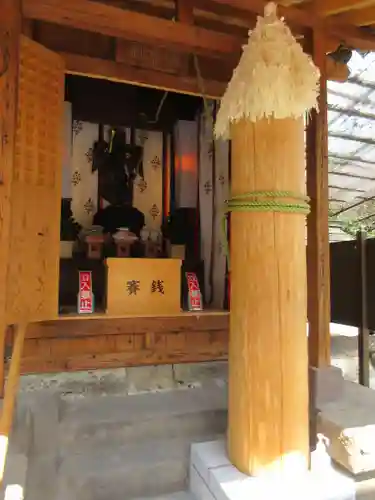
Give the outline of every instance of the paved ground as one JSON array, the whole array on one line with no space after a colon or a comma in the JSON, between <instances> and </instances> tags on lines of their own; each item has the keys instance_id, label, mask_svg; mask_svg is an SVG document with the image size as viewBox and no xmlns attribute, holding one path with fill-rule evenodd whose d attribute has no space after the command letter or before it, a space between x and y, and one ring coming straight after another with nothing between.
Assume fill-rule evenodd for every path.
<instances>
[{"instance_id":1,"label":"paved ground","mask_svg":"<svg viewBox=\"0 0 375 500\"><path fill-rule=\"evenodd\" d=\"M339 367L343 370L344 377L349 380L357 382L358 380L358 353L357 349L358 337L358 330L359 329L343 325L331 324L331 334L332 364ZM375 389L375 370L370 363L370 384L373 389ZM375 335L370 337L370 343L375 347Z\"/></svg>"}]
</instances>

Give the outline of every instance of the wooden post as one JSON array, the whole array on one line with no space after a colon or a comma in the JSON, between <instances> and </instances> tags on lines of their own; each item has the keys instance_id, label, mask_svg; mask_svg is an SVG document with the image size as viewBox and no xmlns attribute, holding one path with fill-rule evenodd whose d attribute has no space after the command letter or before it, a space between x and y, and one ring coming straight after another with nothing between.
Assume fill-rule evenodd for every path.
<instances>
[{"instance_id":1,"label":"wooden post","mask_svg":"<svg viewBox=\"0 0 375 500\"><path fill-rule=\"evenodd\" d=\"M0 0L0 394L2 398L4 387L4 345L6 328L5 317L6 295L7 290L6 283L9 253L9 241L10 219L12 177L14 153L14 142L16 126L17 96L18 57L19 47L19 37L21 30L21 5L19 0Z\"/></svg>"},{"instance_id":2,"label":"wooden post","mask_svg":"<svg viewBox=\"0 0 375 500\"><path fill-rule=\"evenodd\" d=\"M367 240L366 233L360 231L357 236L357 252L359 265L360 281L360 291L359 295L360 303L360 323L358 335L358 347L359 369L359 384L369 387L370 385L370 353L369 338L368 317L367 304L368 306L367 285Z\"/></svg>"},{"instance_id":3,"label":"wooden post","mask_svg":"<svg viewBox=\"0 0 375 500\"><path fill-rule=\"evenodd\" d=\"M308 370L306 320L306 277L305 216L301 213L263 211L234 211L231 215L231 246L230 250L231 294L229 357L229 414L228 451L231 462L242 472L252 475L261 475L269 471L295 475L308 469L309 444L308 403ZM302 119L264 120L253 123L243 120L231 126L232 148L232 198L246 193L266 190L270 192L289 191L303 196L305 189L304 152L304 124Z\"/></svg>"},{"instance_id":4,"label":"wooden post","mask_svg":"<svg viewBox=\"0 0 375 500\"><path fill-rule=\"evenodd\" d=\"M321 72L319 104L319 112L312 110L308 122L306 140L307 184L307 193L311 201L311 211L307 220L307 231L308 235L307 248L307 279L309 335L309 365L316 367L330 366L330 267L328 213L329 208L328 197L328 142L326 62L324 39L324 34L315 29L312 33L312 52L315 64L319 67Z\"/></svg>"},{"instance_id":5,"label":"wooden post","mask_svg":"<svg viewBox=\"0 0 375 500\"><path fill-rule=\"evenodd\" d=\"M3 405L2 407L0 421L0 486L1 486L3 479L7 453L10 432L11 432L18 389L20 376L21 364L25 336L27 327L27 323L22 323L16 326L12 355L10 363L10 367L6 383Z\"/></svg>"}]
</instances>

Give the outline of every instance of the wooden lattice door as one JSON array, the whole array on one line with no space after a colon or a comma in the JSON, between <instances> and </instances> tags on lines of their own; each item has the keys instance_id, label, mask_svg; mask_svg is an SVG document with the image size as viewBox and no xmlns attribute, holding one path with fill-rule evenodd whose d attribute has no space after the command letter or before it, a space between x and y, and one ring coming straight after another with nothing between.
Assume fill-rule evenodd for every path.
<instances>
[{"instance_id":1,"label":"wooden lattice door","mask_svg":"<svg viewBox=\"0 0 375 500\"><path fill-rule=\"evenodd\" d=\"M17 126L16 134L13 176L11 195L11 222L9 243L10 247L7 278L6 317L7 324L18 323L22 319L28 321L48 320L58 316L58 291L60 239L61 186L63 151L63 137L64 65L61 57L22 35L20 45Z\"/></svg>"}]
</instances>

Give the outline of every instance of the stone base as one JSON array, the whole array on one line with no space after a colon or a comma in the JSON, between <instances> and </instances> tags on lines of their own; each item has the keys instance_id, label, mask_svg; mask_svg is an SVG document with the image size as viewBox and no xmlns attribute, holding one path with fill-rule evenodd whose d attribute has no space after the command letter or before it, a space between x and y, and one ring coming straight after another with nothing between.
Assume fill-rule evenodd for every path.
<instances>
[{"instance_id":1,"label":"stone base","mask_svg":"<svg viewBox=\"0 0 375 500\"><path fill-rule=\"evenodd\" d=\"M245 476L230 463L226 453L224 441L214 441L206 443L194 444L191 449L190 482L190 490L197 500L270 500L278 498L293 500L355 500L356 496L354 481L327 465L315 471L308 472L303 476L298 476L289 481L280 482Z\"/></svg>"},{"instance_id":2,"label":"stone base","mask_svg":"<svg viewBox=\"0 0 375 500\"><path fill-rule=\"evenodd\" d=\"M366 473L374 473L375 469L375 392L370 389L348 381L344 381L342 394L340 398L327 403L320 406L317 421L317 432L323 434L329 441L328 452L333 459L352 474L359 475Z\"/></svg>"}]
</instances>

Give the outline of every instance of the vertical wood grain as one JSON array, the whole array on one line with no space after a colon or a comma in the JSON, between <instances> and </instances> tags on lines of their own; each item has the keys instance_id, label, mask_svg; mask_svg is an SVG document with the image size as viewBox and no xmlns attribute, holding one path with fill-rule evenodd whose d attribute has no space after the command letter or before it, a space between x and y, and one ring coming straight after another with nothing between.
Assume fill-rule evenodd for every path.
<instances>
[{"instance_id":1,"label":"vertical wood grain","mask_svg":"<svg viewBox=\"0 0 375 500\"><path fill-rule=\"evenodd\" d=\"M176 16L178 21L188 24L194 24L194 0L175 0L176 8Z\"/></svg>"},{"instance_id":2,"label":"vertical wood grain","mask_svg":"<svg viewBox=\"0 0 375 500\"><path fill-rule=\"evenodd\" d=\"M319 112L312 111L307 124L306 147L307 193L311 200L311 211L307 219L307 256L309 343L309 364L315 367L322 367L330 365L330 268L329 225L328 221L329 213L328 162L328 132L327 109L327 83L324 35L318 30L314 30L311 35L310 44L315 63L321 71L319 105Z\"/></svg>"},{"instance_id":3,"label":"vertical wood grain","mask_svg":"<svg viewBox=\"0 0 375 500\"><path fill-rule=\"evenodd\" d=\"M306 278L305 217L300 214L261 212L232 212L231 217L231 300L229 350L229 415L228 446L230 459L237 468L246 474L259 475L270 472L295 473L308 467L308 374L306 320ZM264 190L275 191L286 190L303 195L305 191L304 152L304 130L302 120L263 120L254 124L242 121L232 127L232 196Z\"/></svg>"},{"instance_id":4,"label":"vertical wood grain","mask_svg":"<svg viewBox=\"0 0 375 500\"><path fill-rule=\"evenodd\" d=\"M19 0L0 0L0 396L3 396L4 376L4 340L6 329L5 311L6 299L6 281L9 253L9 241L11 210L12 176L13 170L15 133L16 125L17 91L18 58L19 54L19 37L21 29L21 5Z\"/></svg>"}]
</instances>

